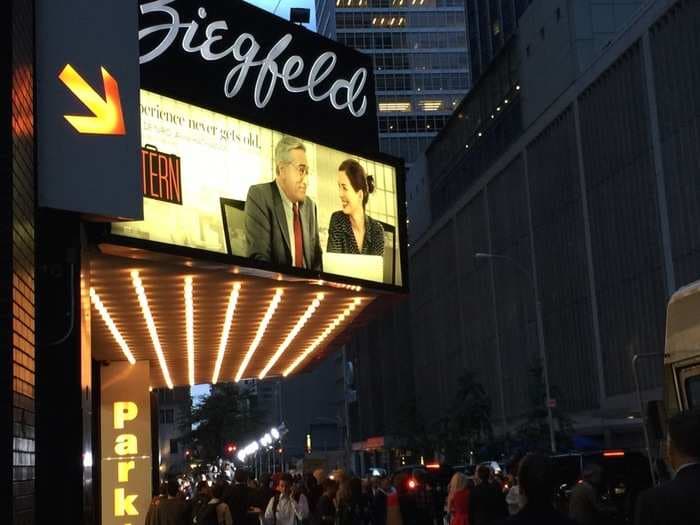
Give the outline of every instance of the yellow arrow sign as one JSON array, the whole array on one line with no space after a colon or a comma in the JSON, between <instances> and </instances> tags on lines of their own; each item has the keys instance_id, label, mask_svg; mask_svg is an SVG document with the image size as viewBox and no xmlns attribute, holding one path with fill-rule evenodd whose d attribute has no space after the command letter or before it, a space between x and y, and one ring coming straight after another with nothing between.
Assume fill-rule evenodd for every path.
<instances>
[{"instance_id":1,"label":"yellow arrow sign","mask_svg":"<svg viewBox=\"0 0 700 525\"><path fill-rule=\"evenodd\" d=\"M94 115L92 116L63 115L66 119L78 132L88 134L121 135L126 134L121 104L118 83L105 68L101 67L105 97L104 99L79 75L71 65L67 64L58 77Z\"/></svg>"}]
</instances>

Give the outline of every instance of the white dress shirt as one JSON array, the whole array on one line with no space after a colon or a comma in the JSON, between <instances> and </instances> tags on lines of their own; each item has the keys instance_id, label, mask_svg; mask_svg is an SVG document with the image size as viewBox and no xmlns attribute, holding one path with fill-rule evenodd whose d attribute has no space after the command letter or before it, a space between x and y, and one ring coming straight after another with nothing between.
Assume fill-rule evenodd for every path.
<instances>
[{"instance_id":1,"label":"white dress shirt","mask_svg":"<svg viewBox=\"0 0 700 525\"><path fill-rule=\"evenodd\" d=\"M299 501L295 502L291 495L280 494L277 507L276 520L276 525L295 525L295 517L301 520L305 519L309 517L309 509L306 497L302 493L299 497ZM274 496L268 504L265 514L265 522L269 524L273 523L273 517Z\"/></svg>"}]
</instances>

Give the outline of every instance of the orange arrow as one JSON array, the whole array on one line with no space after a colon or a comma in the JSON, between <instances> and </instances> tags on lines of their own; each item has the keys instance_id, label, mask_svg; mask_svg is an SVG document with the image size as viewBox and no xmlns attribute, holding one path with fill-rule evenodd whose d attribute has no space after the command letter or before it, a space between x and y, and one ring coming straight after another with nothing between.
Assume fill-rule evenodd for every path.
<instances>
[{"instance_id":1,"label":"orange arrow","mask_svg":"<svg viewBox=\"0 0 700 525\"><path fill-rule=\"evenodd\" d=\"M58 77L95 116L86 116L64 115L66 119L78 132L89 134L122 135L126 134L117 80L113 78L107 70L101 67L105 96L105 100L79 75L71 65L67 64Z\"/></svg>"}]
</instances>

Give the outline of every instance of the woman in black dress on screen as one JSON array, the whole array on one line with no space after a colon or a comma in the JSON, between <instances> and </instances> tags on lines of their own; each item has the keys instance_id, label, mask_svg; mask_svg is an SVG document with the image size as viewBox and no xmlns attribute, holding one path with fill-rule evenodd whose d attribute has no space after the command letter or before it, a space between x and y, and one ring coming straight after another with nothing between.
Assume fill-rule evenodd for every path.
<instances>
[{"instance_id":1,"label":"woman in black dress on screen","mask_svg":"<svg viewBox=\"0 0 700 525\"><path fill-rule=\"evenodd\" d=\"M384 232L380 223L367 215L365 209L369 196L375 189L373 177L366 175L364 170L358 162L352 159L348 159L341 163L337 176L338 187L342 210L333 213L330 220L327 252L384 256Z\"/></svg>"}]
</instances>

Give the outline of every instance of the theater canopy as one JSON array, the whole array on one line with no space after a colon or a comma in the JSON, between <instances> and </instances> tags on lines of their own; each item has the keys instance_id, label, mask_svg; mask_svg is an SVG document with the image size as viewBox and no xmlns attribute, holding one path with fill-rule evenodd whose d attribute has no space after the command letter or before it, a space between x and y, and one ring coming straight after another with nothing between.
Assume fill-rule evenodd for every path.
<instances>
[{"instance_id":1,"label":"theater canopy","mask_svg":"<svg viewBox=\"0 0 700 525\"><path fill-rule=\"evenodd\" d=\"M354 324L361 323L367 307L378 295L358 286L342 285L320 281L298 281L264 278L252 275L239 267L112 245L100 245L100 251L91 255L91 281L84 286L84 300L92 304L92 345L94 358L105 361L151 360L151 386L155 388L288 375L299 371L322 356L329 345Z\"/></svg>"}]
</instances>

